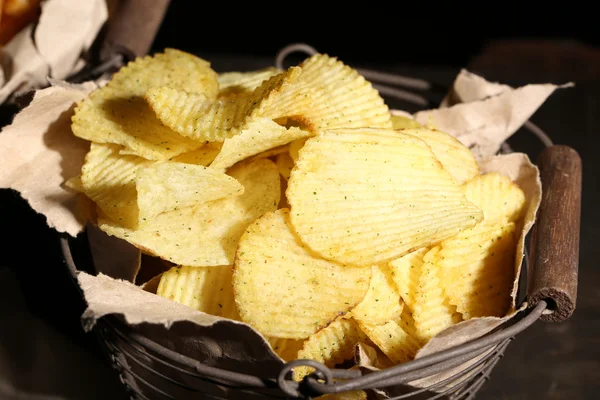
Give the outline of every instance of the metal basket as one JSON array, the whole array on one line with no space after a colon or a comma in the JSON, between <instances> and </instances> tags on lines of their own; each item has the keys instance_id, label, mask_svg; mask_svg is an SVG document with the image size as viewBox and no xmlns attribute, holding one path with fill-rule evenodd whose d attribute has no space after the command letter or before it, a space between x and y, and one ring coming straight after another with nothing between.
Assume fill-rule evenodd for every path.
<instances>
[{"instance_id":1,"label":"metal basket","mask_svg":"<svg viewBox=\"0 0 600 400\"><path fill-rule=\"evenodd\" d=\"M515 335L527 328L539 319L564 320L573 312L576 292L570 291L570 304L564 304L564 297L554 296L552 289L559 288L558 292L563 293L564 282L542 282L546 291L538 290L539 282L530 283L544 274L539 265L537 271L528 271L530 284L526 294L520 296L525 309L518 317L508 321L482 337L440 352L383 370L374 372L345 369L332 369L311 360L298 360L287 363L278 373L266 374L257 371L255 376L217 368L187 356L174 346L168 336L179 334L174 330L164 330L151 337L141 332L138 326L128 326L119 316L111 315L101 318L93 330L112 365L118 372L122 382L133 399L168 399L191 398L195 399L256 398L311 398L326 394L358 390L393 388L388 391L394 399L472 399L490 376L492 370ZM384 97L388 96L420 108L434 106L427 96L437 89L428 81L367 70L359 71L375 84ZM66 263L74 277L77 270L89 270L86 240L62 237L61 244ZM472 360L469 366L433 385L421 388L411 387L409 382L447 371ZM313 366L316 371L298 383L291 378L291 370L299 366ZM315 52L308 45L296 45L283 50L277 58L276 65L281 67L286 56L294 51ZM538 137L544 146L551 147L552 143L542 130L529 122L523 127ZM553 241L540 244L540 238L535 238L532 246L557 246ZM577 245L570 253L578 253L578 237L579 219L577 219ZM501 152L511 152L510 147L505 143ZM553 181L542 178L543 185L552 185ZM527 255L523 271L530 270ZM550 207L543 198L541 208ZM574 268L576 289L577 264Z\"/></svg>"}]
</instances>

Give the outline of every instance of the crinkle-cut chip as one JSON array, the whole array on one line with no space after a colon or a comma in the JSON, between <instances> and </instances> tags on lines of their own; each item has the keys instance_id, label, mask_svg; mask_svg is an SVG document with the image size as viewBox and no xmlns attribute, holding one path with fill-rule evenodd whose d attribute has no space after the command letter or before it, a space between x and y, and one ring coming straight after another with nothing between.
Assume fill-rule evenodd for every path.
<instances>
[{"instance_id":1,"label":"crinkle-cut chip","mask_svg":"<svg viewBox=\"0 0 600 400\"><path fill-rule=\"evenodd\" d=\"M409 361L414 358L421 345L417 340L404 330L401 324L397 320L392 320L380 325L364 324L359 322L360 328L377 347L391 360L397 364Z\"/></svg>"},{"instance_id":2,"label":"crinkle-cut chip","mask_svg":"<svg viewBox=\"0 0 600 400\"><path fill-rule=\"evenodd\" d=\"M289 154L289 152L283 153L276 156L275 162L277 166L282 177L287 181L294 166L294 161Z\"/></svg>"},{"instance_id":3,"label":"crinkle-cut chip","mask_svg":"<svg viewBox=\"0 0 600 400\"><path fill-rule=\"evenodd\" d=\"M145 166L150 165L151 161L136 156L119 154L120 146L112 144L103 144L91 143L90 150L86 156L82 170L81 179L85 194L98 205L101 210L118 225L133 228L137 227L139 222L139 212L137 200L136 181L137 171Z\"/></svg>"},{"instance_id":4,"label":"crinkle-cut chip","mask_svg":"<svg viewBox=\"0 0 600 400\"><path fill-rule=\"evenodd\" d=\"M239 317L233 295L232 282L232 271L231 266L198 267L178 266L170 269L162 274L156 294L160 296L208 314L239 321Z\"/></svg>"},{"instance_id":5,"label":"crinkle-cut chip","mask_svg":"<svg viewBox=\"0 0 600 400\"><path fill-rule=\"evenodd\" d=\"M392 271L386 265L372 266L372 274L368 291L364 299L351 312L352 317L358 321L364 323L377 325L382 324L389 320L399 318L402 312L403 304L401 300L392 277Z\"/></svg>"},{"instance_id":6,"label":"crinkle-cut chip","mask_svg":"<svg viewBox=\"0 0 600 400\"><path fill-rule=\"evenodd\" d=\"M305 340L288 339L282 338L278 338L268 337L269 344L275 353L285 361L288 362L297 359L298 352L301 350L304 344Z\"/></svg>"},{"instance_id":7,"label":"crinkle-cut chip","mask_svg":"<svg viewBox=\"0 0 600 400\"><path fill-rule=\"evenodd\" d=\"M423 128L419 129L406 129L402 131L403 133L413 135L418 137L427 143L431 148L435 156L446 170L454 177L457 183L461 184L478 176L480 172L479 167L471 151L453 136L444 132L437 130Z\"/></svg>"},{"instance_id":8,"label":"crinkle-cut chip","mask_svg":"<svg viewBox=\"0 0 600 400\"><path fill-rule=\"evenodd\" d=\"M415 325L417 337L422 343L425 343L440 332L456 323L460 322L460 316L456 312L456 307L450 304L441 284L440 273L440 266L436 264L438 253L441 247L437 246L429 250L423 257L423 263L420 268L418 283L413 301L412 315Z\"/></svg>"},{"instance_id":9,"label":"crinkle-cut chip","mask_svg":"<svg viewBox=\"0 0 600 400\"><path fill-rule=\"evenodd\" d=\"M338 316L347 313L364 298L369 284L372 269L346 267L315 257L294 234L289 225L289 209L280 209L275 212L266 214L250 225L240 240L235 261L233 281L236 300L242 320L255 328L265 335L273 337L303 339L325 327Z\"/></svg>"},{"instance_id":10,"label":"crinkle-cut chip","mask_svg":"<svg viewBox=\"0 0 600 400\"><path fill-rule=\"evenodd\" d=\"M401 129L417 129L422 127L417 121L413 119L406 116L398 115L391 115L392 128L396 130Z\"/></svg>"},{"instance_id":11,"label":"crinkle-cut chip","mask_svg":"<svg viewBox=\"0 0 600 400\"><path fill-rule=\"evenodd\" d=\"M244 186L230 176L222 172L203 166L167 161L153 163L137 170L136 186L138 198L139 216L142 221L148 221L160 214L180 208L189 207L202 203L232 196L238 196L244 193Z\"/></svg>"},{"instance_id":12,"label":"crinkle-cut chip","mask_svg":"<svg viewBox=\"0 0 600 400\"><path fill-rule=\"evenodd\" d=\"M436 262L443 274L442 285L450 301L466 319L488 316L503 317L509 310L511 301L510 295L514 280L514 264L517 238L514 223L506 221L480 224L475 227L441 243L439 252L436 257Z\"/></svg>"},{"instance_id":13,"label":"crinkle-cut chip","mask_svg":"<svg viewBox=\"0 0 600 400\"><path fill-rule=\"evenodd\" d=\"M323 395L315 398L317 400L367 400L367 393L362 390L354 390L356 391L351 391L339 393Z\"/></svg>"},{"instance_id":14,"label":"crinkle-cut chip","mask_svg":"<svg viewBox=\"0 0 600 400\"><path fill-rule=\"evenodd\" d=\"M193 150L189 152L178 155L172 158L171 161L198 165L207 166L211 164L217 156L221 150L223 143L221 142L210 142L197 149Z\"/></svg>"},{"instance_id":15,"label":"crinkle-cut chip","mask_svg":"<svg viewBox=\"0 0 600 400\"><path fill-rule=\"evenodd\" d=\"M168 48L164 53L157 54L152 57L139 58L129 64L116 73L107 85L94 91L76 107L72 120L72 130L75 135L84 139L100 143L110 143L123 145L139 156L154 160L165 160L178 154L198 148L199 142L184 137L165 126L159 121L144 99L145 91L152 86L164 86L179 89L184 89L208 100L215 98L218 90L217 75L210 67L209 63L190 54Z\"/></svg>"},{"instance_id":16,"label":"crinkle-cut chip","mask_svg":"<svg viewBox=\"0 0 600 400\"><path fill-rule=\"evenodd\" d=\"M294 162L298 159L300 149L304 146L305 143L308 138L302 138L304 139L299 139L294 141L290 143L289 153Z\"/></svg>"},{"instance_id":17,"label":"crinkle-cut chip","mask_svg":"<svg viewBox=\"0 0 600 400\"><path fill-rule=\"evenodd\" d=\"M429 250L429 248L425 247L407 254L400 258L392 261L389 266L394 281L398 290L399 294L403 301L411 310L414 309L414 302L416 298L416 293L419 283L421 268L423 264L423 257Z\"/></svg>"},{"instance_id":18,"label":"crinkle-cut chip","mask_svg":"<svg viewBox=\"0 0 600 400\"><path fill-rule=\"evenodd\" d=\"M484 214L484 219L485 223L507 219L511 222L518 221L524 210L526 200L524 193L521 188L507 177L496 172L490 172L476 177L463 185L463 188L466 198L482 210Z\"/></svg>"},{"instance_id":19,"label":"crinkle-cut chip","mask_svg":"<svg viewBox=\"0 0 600 400\"><path fill-rule=\"evenodd\" d=\"M311 103L310 93L289 92L288 88L299 77L301 72L297 66L291 68L263 82L252 94L231 99L207 101L199 95L187 92L183 89L164 87L152 88L146 92L146 100L157 116L165 125L184 136L197 140L220 141L234 136L249 123L258 118L276 119L290 114L294 115L307 108Z\"/></svg>"},{"instance_id":20,"label":"crinkle-cut chip","mask_svg":"<svg viewBox=\"0 0 600 400\"><path fill-rule=\"evenodd\" d=\"M236 72L238 71L222 73L218 75L219 91L218 97L223 98L250 94L266 80L280 73L281 71L274 67L269 67L263 69L245 72Z\"/></svg>"},{"instance_id":21,"label":"crinkle-cut chip","mask_svg":"<svg viewBox=\"0 0 600 400\"><path fill-rule=\"evenodd\" d=\"M460 187L436 159L428 145L420 139L392 130L361 128L325 131L307 140L291 173L287 195L292 210L291 221L302 241L324 258L351 265L371 265L391 261L419 248L439 242L477 224L483 217L482 212L466 199Z\"/></svg>"},{"instance_id":22,"label":"crinkle-cut chip","mask_svg":"<svg viewBox=\"0 0 600 400\"><path fill-rule=\"evenodd\" d=\"M154 255L179 265L194 266L216 266L233 264L235 253L239 239L249 224L265 213L277 209L280 198L280 178L277 168L273 162L267 159L263 159L250 163L241 163L227 173L245 187L243 195L221 199L161 214L137 230L122 228L106 218L99 218L99 227L108 234L124 239L149 254Z\"/></svg>"},{"instance_id":23,"label":"crinkle-cut chip","mask_svg":"<svg viewBox=\"0 0 600 400\"><path fill-rule=\"evenodd\" d=\"M345 361L353 358L355 346L361 341L367 340L366 336L362 331L356 321L350 318L338 317L326 327L313 334L305 341L303 346L297 355L297 359L307 359L316 361L322 363L328 367L332 367ZM314 371L314 368L306 367L302 367L294 369L294 375L295 379L300 380L306 375Z\"/></svg>"},{"instance_id":24,"label":"crinkle-cut chip","mask_svg":"<svg viewBox=\"0 0 600 400\"><path fill-rule=\"evenodd\" d=\"M311 93L312 101L309 107L302 109L298 115L288 114L290 118L307 125L311 130L369 127L392 128L391 117L388 107L379 93L369 82L354 69L333 57L323 54L315 54L302 62L299 66L302 71L299 79L292 84L293 88L288 92L288 97L297 98L299 93Z\"/></svg>"},{"instance_id":25,"label":"crinkle-cut chip","mask_svg":"<svg viewBox=\"0 0 600 400\"><path fill-rule=\"evenodd\" d=\"M77 192L84 193L85 189L84 189L81 177L81 175L77 175L66 180L64 183L65 186ZM279 166L278 164L278 168L280 169L280 173L281 171Z\"/></svg>"},{"instance_id":26,"label":"crinkle-cut chip","mask_svg":"<svg viewBox=\"0 0 600 400\"><path fill-rule=\"evenodd\" d=\"M225 139L221 151L209 167L218 170L225 170L238 162L247 158L284 145L292 141L309 136L310 132L294 127L288 129L267 118L260 118L251 122L242 129L239 134L231 138Z\"/></svg>"},{"instance_id":27,"label":"crinkle-cut chip","mask_svg":"<svg viewBox=\"0 0 600 400\"><path fill-rule=\"evenodd\" d=\"M288 153L289 151L289 145L285 145L279 146L262 152L255 155L247 159L251 160L254 160L262 158L271 158L283 153Z\"/></svg>"}]
</instances>

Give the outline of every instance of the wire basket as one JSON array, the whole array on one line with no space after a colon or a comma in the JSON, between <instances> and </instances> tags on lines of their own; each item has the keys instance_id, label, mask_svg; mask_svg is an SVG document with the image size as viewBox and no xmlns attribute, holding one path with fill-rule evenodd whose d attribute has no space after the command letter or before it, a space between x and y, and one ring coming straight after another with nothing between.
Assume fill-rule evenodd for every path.
<instances>
[{"instance_id":1,"label":"wire basket","mask_svg":"<svg viewBox=\"0 0 600 400\"><path fill-rule=\"evenodd\" d=\"M489 378L492 370L515 335L524 330L540 319L559 321L567 319L574 310L576 295L577 262L571 268L571 280L549 272L547 264L537 263L538 258L560 245L557 238L548 236L545 227L552 218L575 218L577 240L568 249L571 258L578 256L581 170L579 168L579 188L576 181L564 187L551 172L561 168L555 162L579 160L576 152L563 146L554 146L546 134L530 122L524 125L525 130L536 136L547 149L547 156L538 161L545 191L550 187L557 188L564 195L573 194L576 201L570 210L556 211L551 199L543 198L531 242L530 255L525 255L522 282L529 281L528 289L521 288L520 302L526 309L517 316L479 338L431 355L375 372L347 369L331 369L312 360L298 360L288 363L277 373L251 375L217 368L182 354L184 350L176 346L177 329L159 329L154 336L141 331L139 326L131 326L115 315L105 316L98 321L93 331L111 363L118 372L122 382L133 399L142 399L311 398L326 394L368 389L377 390L388 388L392 399L472 399ZM359 69L360 73L372 82L383 96L421 109L438 105L429 97L446 91L424 80L368 70ZM60 238L65 261L73 276L80 270L91 272L89 250L84 234L84 239ZM412 381L445 372L470 361L469 366L433 385L418 388L408 385ZM286 56L299 50L312 55L316 51L308 45L294 45L286 48L278 54L275 65L282 68ZM316 370L298 383L292 379L291 370L299 366L311 366ZM114 67L128 59L119 53L109 66ZM552 156L555 148L572 151ZM504 143L501 153L511 152L509 145ZM556 259L557 263L564 265L564 260ZM534 263L532 271L528 260Z\"/></svg>"}]
</instances>

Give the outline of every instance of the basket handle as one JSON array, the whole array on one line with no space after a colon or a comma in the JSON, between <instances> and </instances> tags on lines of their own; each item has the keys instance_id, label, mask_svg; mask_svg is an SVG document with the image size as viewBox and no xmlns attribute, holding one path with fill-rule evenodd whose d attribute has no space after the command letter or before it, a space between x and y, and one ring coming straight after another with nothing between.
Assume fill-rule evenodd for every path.
<instances>
[{"instance_id":1,"label":"basket handle","mask_svg":"<svg viewBox=\"0 0 600 400\"><path fill-rule=\"evenodd\" d=\"M543 300L547 302L549 311L540 318L545 321L560 322L569 318L575 310L577 293L579 250L582 179L582 162L578 153L572 148L562 145L555 145L545 149L538 158L537 163L540 173L543 191L537 219L532 232L530 267L528 274L528 302L533 306Z\"/></svg>"}]
</instances>

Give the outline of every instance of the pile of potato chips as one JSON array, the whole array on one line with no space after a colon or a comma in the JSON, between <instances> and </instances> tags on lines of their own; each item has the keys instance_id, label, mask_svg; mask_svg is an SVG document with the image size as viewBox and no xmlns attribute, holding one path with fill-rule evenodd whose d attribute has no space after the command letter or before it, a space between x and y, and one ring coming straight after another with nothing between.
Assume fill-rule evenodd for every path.
<instances>
[{"instance_id":1,"label":"pile of potato chips","mask_svg":"<svg viewBox=\"0 0 600 400\"><path fill-rule=\"evenodd\" d=\"M392 116L380 94L355 70L328 55L318 54L284 71L275 69L217 74L206 60L169 48L163 53L135 60L77 106L72 123L73 134L92 143L80 175L67 183L97 204L97 225L104 231L175 265L161 276L157 294L203 312L247 323L265 336L282 360L313 359L331 367L353 359L355 348L360 342L376 346L393 363L407 362L435 335L459 321L486 316L502 317L510 310L517 238L523 223L524 192L508 178L496 173L481 174L471 151L450 135L406 118ZM309 370L295 372L298 379Z\"/></svg>"}]
</instances>

